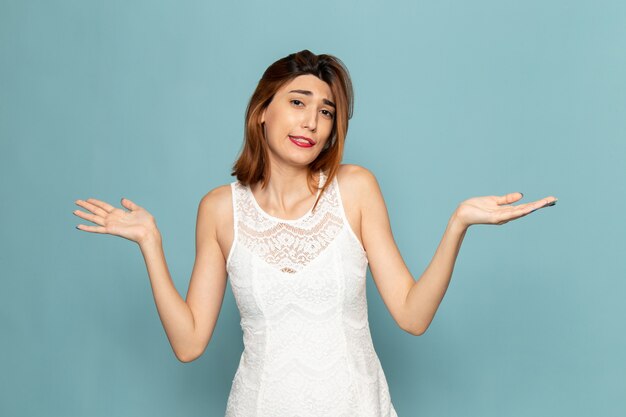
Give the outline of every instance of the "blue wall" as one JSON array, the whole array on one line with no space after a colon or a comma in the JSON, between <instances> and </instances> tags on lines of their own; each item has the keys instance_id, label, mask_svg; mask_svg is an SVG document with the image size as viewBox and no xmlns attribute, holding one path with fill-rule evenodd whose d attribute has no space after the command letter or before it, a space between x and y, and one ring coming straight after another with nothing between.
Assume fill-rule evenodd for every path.
<instances>
[{"instance_id":1,"label":"blue wall","mask_svg":"<svg viewBox=\"0 0 626 417\"><path fill-rule=\"evenodd\" d=\"M623 416L626 409L625 255L626 105L626 6L624 2L525 1L422 2L328 1L215 2L203 1L0 1L0 328L0 414L4 416L223 416L230 386L243 346L237 309L229 286L212 342L199 360L184 365L176 360L159 321L141 253L134 243L115 237L77 231L74 200L95 197L119 206L120 197L127 197L154 213L163 235L168 264L178 290L185 296L193 264L196 211L201 197L210 189L233 180L229 169L241 146L245 105L264 69L276 59L304 48L341 57L351 72L357 97L344 162L364 165L376 174L385 196L396 240L416 279L427 267L456 204L472 196L524 192L522 203L555 194L558 204L502 226L472 225L465 238L448 292L428 332L417 338L397 328L369 276L367 285L372 333L400 417Z\"/></svg>"}]
</instances>

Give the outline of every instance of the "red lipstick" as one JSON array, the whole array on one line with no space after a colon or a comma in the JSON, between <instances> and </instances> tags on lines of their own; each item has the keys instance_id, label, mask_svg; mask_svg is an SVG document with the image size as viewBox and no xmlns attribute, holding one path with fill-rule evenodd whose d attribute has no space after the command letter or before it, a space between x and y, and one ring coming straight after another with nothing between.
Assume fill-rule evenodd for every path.
<instances>
[{"instance_id":1,"label":"red lipstick","mask_svg":"<svg viewBox=\"0 0 626 417\"><path fill-rule=\"evenodd\" d=\"M302 136L293 136L289 135L290 140L295 144L298 146L308 148L312 147L315 143L315 141L310 138L309 138Z\"/></svg>"}]
</instances>

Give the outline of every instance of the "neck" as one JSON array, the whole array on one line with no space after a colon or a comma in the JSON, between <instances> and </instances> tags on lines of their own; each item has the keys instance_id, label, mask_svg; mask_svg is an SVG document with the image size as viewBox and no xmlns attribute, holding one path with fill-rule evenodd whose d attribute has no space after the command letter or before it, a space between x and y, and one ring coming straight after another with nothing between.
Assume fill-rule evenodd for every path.
<instances>
[{"instance_id":1,"label":"neck","mask_svg":"<svg viewBox=\"0 0 626 417\"><path fill-rule=\"evenodd\" d=\"M302 204L308 207L314 201L316 194L311 192L308 185L308 168L275 163L271 160L271 170L270 179L265 188L261 188L261 183L256 184L253 189L259 203L266 207L268 211L272 211L278 213L288 214ZM318 180L316 172L313 177Z\"/></svg>"}]
</instances>

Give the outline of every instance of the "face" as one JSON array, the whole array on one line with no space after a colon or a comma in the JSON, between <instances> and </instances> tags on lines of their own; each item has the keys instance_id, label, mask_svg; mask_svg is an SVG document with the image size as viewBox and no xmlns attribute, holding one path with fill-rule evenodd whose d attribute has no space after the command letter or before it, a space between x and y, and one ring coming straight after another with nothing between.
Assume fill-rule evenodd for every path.
<instances>
[{"instance_id":1,"label":"face","mask_svg":"<svg viewBox=\"0 0 626 417\"><path fill-rule=\"evenodd\" d=\"M270 152L269 156L273 163L283 163L299 166L307 166L316 159L329 139L333 126L336 112L334 104L334 99L329 85L314 75L307 74L297 77L286 84L276 92L268 107L262 113L261 122L265 124L265 132Z\"/></svg>"}]
</instances>

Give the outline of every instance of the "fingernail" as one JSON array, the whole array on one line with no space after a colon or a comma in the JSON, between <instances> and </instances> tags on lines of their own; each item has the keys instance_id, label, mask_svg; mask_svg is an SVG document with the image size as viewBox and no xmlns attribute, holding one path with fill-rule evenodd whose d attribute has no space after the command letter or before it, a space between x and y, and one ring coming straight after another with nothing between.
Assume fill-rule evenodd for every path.
<instances>
[{"instance_id":1,"label":"fingernail","mask_svg":"<svg viewBox=\"0 0 626 417\"><path fill-rule=\"evenodd\" d=\"M522 196L523 198L524 194L523 193L519 192Z\"/></svg>"}]
</instances>

